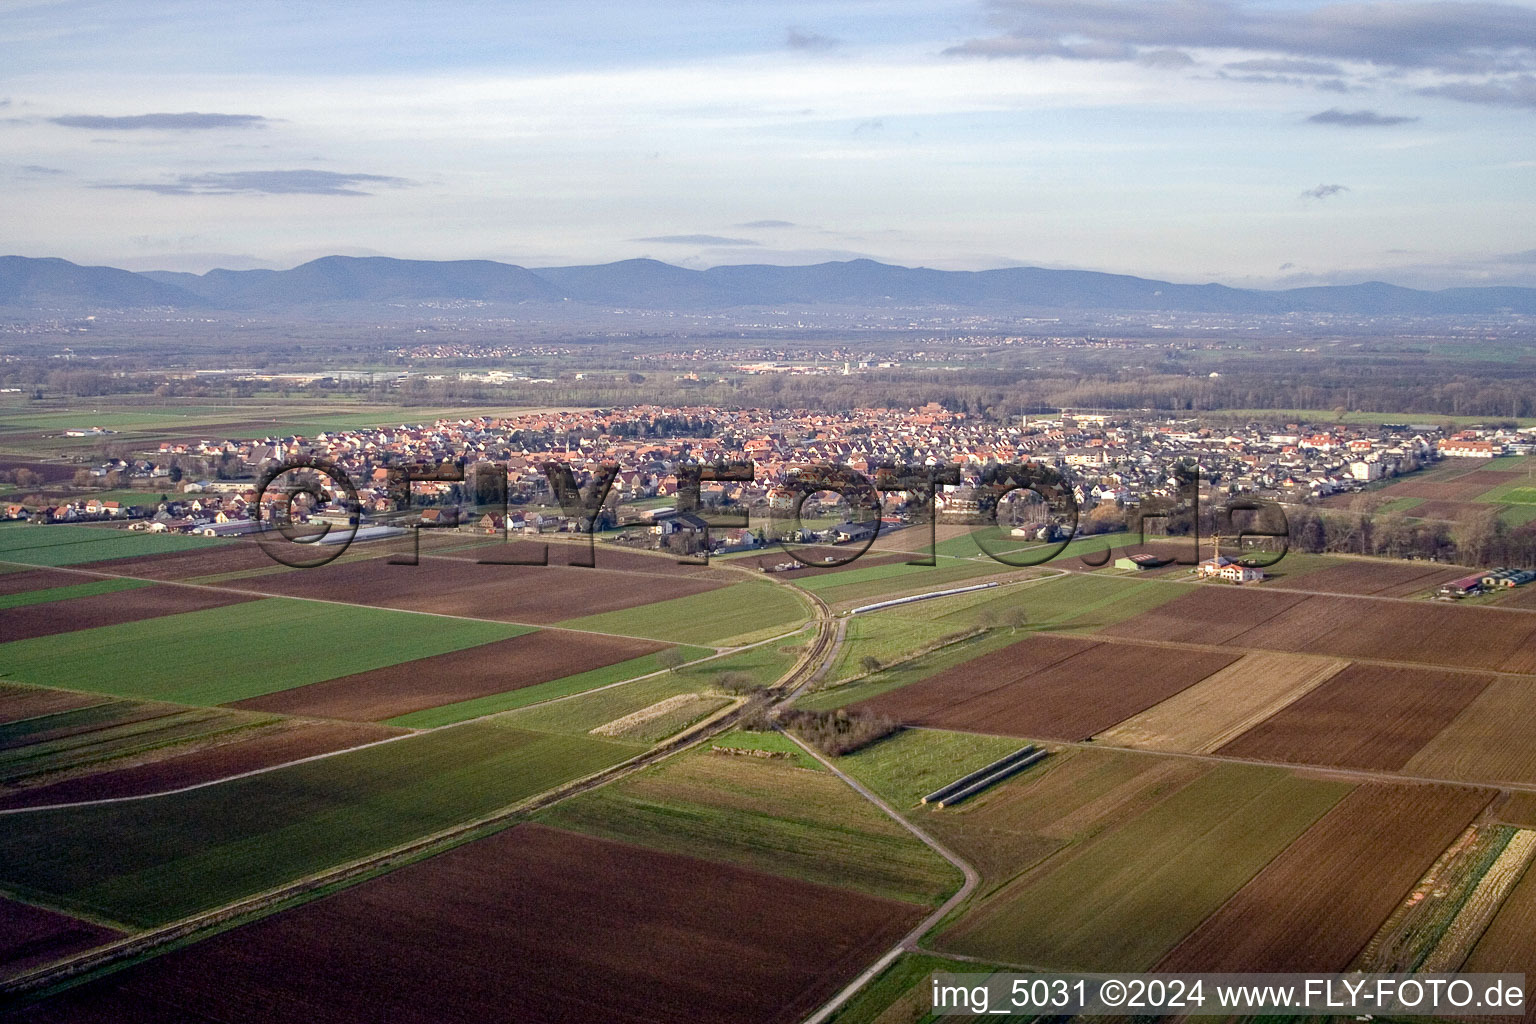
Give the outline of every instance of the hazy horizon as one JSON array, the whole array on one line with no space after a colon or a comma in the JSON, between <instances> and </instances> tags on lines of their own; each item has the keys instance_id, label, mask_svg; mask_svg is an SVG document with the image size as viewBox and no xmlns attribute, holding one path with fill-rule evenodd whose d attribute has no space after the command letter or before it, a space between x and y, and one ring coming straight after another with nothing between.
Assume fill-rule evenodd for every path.
<instances>
[{"instance_id":1,"label":"hazy horizon","mask_svg":"<svg viewBox=\"0 0 1536 1024\"><path fill-rule=\"evenodd\" d=\"M1265 288L1380 279L1414 287L1536 283L1532 118L1536 113L1536 3L1159 0L848 0L740 5L688 0L645 11L608 0L555 8L463 2L428 8L393 2L352 10L281 4L213 10L180 0L151 0L128 8L89 0L50 0L11 7L0 31L12 55L0 84L0 177L13 197L7 233L10 250L136 270L285 267L325 254L494 259L526 266L583 265L644 256L691 268L745 263L798 264L858 258L955 270L1027 265Z\"/></svg>"}]
</instances>

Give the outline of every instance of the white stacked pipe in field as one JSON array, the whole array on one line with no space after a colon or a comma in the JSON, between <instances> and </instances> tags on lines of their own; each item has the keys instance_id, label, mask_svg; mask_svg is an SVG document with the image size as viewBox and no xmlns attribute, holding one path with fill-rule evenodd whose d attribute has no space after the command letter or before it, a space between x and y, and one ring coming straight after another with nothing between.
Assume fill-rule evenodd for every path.
<instances>
[{"instance_id":1,"label":"white stacked pipe in field","mask_svg":"<svg viewBox=\"0 0 1536 1024\"><path fill-rule=\"evenodd\" d=\"M987 777L997 771L1013 763L1034 753L1037 749L1034 744L1029 744L954 781L923 797L922 804L935 803L960 790Z\"/></svg>"},{"instance_id":2,"label":"white stacked pipe in field","mask_svg":"<svg viewBox=\"0 0 1536 1024\"><path fill-rule=\"evenodd\" d=\"M949 808L1038 763L1046 757L1049 752L1042 750L1038 750L1031 754L1003 767L984 778L958 791L944 797L937 802L938 808Z\"/></svg>"}]
</instances>

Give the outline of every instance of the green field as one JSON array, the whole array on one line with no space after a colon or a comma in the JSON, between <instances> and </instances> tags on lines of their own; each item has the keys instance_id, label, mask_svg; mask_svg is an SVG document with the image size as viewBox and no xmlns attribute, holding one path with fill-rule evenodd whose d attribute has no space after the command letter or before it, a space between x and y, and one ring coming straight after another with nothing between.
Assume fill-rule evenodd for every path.
<instances>
[{"instance_id":1,"label":"green field","mask_svg":"<svg viewBox=\"0 0 1536 1024\"><path fill-rule=\"evenodd\" d=\"M1495 500L1500 504L1536 505L1536 487L1528 486L1507 486L1500 489L1500 494ZM1488 496L1479 496L1479 501L1488 501Z\"/></svg>"},{"instance_id":2,"label":"green field","mask_svg":"<svg viewBox=\"0 0 1536 1024\"><path fill-rule=\"evenodd\" d=\"M840 758L837 766L868 786L899 810L917 807L922 797L957 779L1021 748L1025 744L1017 739L929 729L905 729L888 738Z\"/></svg>"},{"instance_id":3,"label":"green field","mask_svg":"<svg viewBox=\"0 0 1536 1024\"><path fill-rule=\"evenodd\" d=\"M555 826L711 860L743 864L761 870L926 905L939 902L960 883L956 870L829 772L807 770L787 760L734 756L701 751L675 758L624 781L582 795L540 814L540 820Z\"/></svg>"},{"instance_id":4,"label":"green field","mask_svg":"<svg viewBox=\"0 0 1536 1024\"><path fill-rule=\"evenodd\" d=\"M125 579L104 579L90 580L86 577L78 577L87 582L71 585L18 592L11 594L0 595L0 610L129 590L151 585L148 581Z\"/></svg>"},{"instance_id":5,"label":"green field","mask_svg":"<svg viewBox=\"0 0 1536 1024\"><path fill-rule=\"evenodd\" d=\"M942 950L1004 962L1083 970L1146 970L1348 792L1349 784L1304 780L1280 769L1231 764L1215 767L1155 804L1125 807L1119 820L1108 829L973 905L935 941Z\"/></svg>"},{"instance_id":6,"label":"green field","mask_svg":"<svg viewBox=\"0 0 1536 1024\"><path fill-rule=\"evenodd\" d=\"M415 728L432 728L519 708L561 697L569 696L662 670L658 652L581 673L502 693L415 712L389 720L386 724ZM681 647L685 657L692 661L708 656L712 650L696 647Z\"/></svg>"},{"instance_id":7,"label":"green field","mask_svg":"<svg viewBox=\"0 0 1536 1024\"><path fill-rule=\"evenodd\" d=\"M517 728L571 734L584 734L597 727L650 706L671 696L706 691L721 672L743 672L760 685L768 685L787 673L797 659L802 641L788 640L783 643L767 644L664 674L587 694L550 702L510 713L503 720Z\"/></svg>"},{"instance_id":8,"label":"green field","mask_svg":"<svg viewBox=\"0 0 1536 1024\"><path fill-rule=\"evenodd\" d=\"M526 733L494 723L471 723L173 796L68 810L31 812L0 833L0 886L30 899L133 925L152 926L225 903L489 813L632 756L640 747L585 737L565 737Z\"/></svg>"},{"instance_id":9,"label":"green field","mask_svg":"<svg viewBox=\"0 0 1536 1024\"><path fill-rule=\"evenodd\" d=\"M873 787L976 868L982 877L981 898L1062 849L1092 837L1122 819L1126 807L1149 806L1207 770L1202 765L1107 749L1080 748L1055 751L1038 765L951 809L912 806L930 780L938 785L1020 747L1024 741L1008 738L971 737L928 729L909 729L869 750L873 756L867 761L849 760L850 766ZM909 778L899 766L882 767L881 759L909 758L919 766ZM922 771L922 762L953 758L954 775L938 770Z\"/></svg>"},{"instance_id":10,"label":"green field","mask_svg":"<svg viewBox=\"0 0 1536 1024\"><path fill-rule=\"evenodd\" d=\"M810 617L804 601L788 588L771 583L754 581L735 584L722 589L626 609L567 620L558 624L563 627L651 638L685 644L732 646L786 631Z\"/></svg>"},{"instance_id":11,"label":"green field","mask_svg":"<svg viewBox=\"0 0 1536 1024\"><path fill-rule=\"evenodd\" d=\"M785 733L776 731L753 731L737 729L711 740L710 746L738 750L775 752L788 755L787 760L800 767L815 771L825 771L822 765Z\"/></svg>"},{"instance_id":12,"label":"green field","mask_svg":"<svg viewBox=\"0 0 1536 1024\"><path fill-rule=\"evenodd\" d=\"M163 553L230 543L223 539L162 533L157 534L106 527L94 527L57 524L42 525L18 523L0 524L0 561L20 562L38 566L65 566L103 560Z\"/></svg>"},{"instance_id":13,"label":"green field","mask_svg":"<svg viewBox=\"0 0 1536 1024\"><path fill-rule=\"evenodd\" d=\"M222 704L532 632L528 627L439 617L363 607L274 598L0 644L0 679L195 705Z\"/></svg>"}]
</instances>

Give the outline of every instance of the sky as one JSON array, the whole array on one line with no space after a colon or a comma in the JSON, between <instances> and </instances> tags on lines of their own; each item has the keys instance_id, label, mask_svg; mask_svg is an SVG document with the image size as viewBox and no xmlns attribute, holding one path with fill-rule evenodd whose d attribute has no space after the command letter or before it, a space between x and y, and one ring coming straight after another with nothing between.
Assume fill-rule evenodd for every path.
<instances>
[{"instance_id":1,"label":"sky","mask_svg":"<svg viewBox=\"0 0 1536 1024\"><path fill-rule=\"evenodd\" d=\"M535 268L647 257L694 268L731 263L799 264L858 258L952 270L1024 265L1102 270L1187 282L1273 287L1380 280L1417 287L1536 283L1536 0L1348 0L672 0L239 2L216 0L0 0L0 251L140 270L285 267L331 253L429 259L495 259Z\"/></svg>"}]
</instances>

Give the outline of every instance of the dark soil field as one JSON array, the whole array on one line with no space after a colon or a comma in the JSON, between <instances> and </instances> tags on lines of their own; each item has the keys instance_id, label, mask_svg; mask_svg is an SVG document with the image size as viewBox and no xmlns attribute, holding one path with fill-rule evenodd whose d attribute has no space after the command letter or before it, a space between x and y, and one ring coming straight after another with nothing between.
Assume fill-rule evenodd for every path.
<instances>
[{"instance_id":1,"label":"dark soil field","mask_svg":"<svg viewBox=\"0 0 1536 1024\"><path fill-rule=\"evenodd\" d=\"M93 581L92 577L51 569L26 569L12 572L0 573L0 596L37 590L76 585Z\"/></svg>"},{"instance_id":2,"label":"dark soil field","mask_svg":"<svg viewBox=\"0 0 1536 1024\"><path fill-rule=\"evenodd\" d=\"M1492 470L1482 469L1460 475L1453 478L1455 483L1467 485L1478 484L1486 490L1508 483L1525 475L1519 471L1503 470Z\"/></svg>"},{"instance_id":3,"label":"dark soil field","mask_svg":"<svg viewBox=\"0 0 1536 1024\"><path fill-rule=\"evenodd\" d=\"M22 640L230 605L252 600L250 596L173 586L147 586L133 590L89 596L12 608L0 613L4 641Z\"/></svg>"},{"instance_id":4,"label":"dark soil field","mask_svg":"<svg viewBox=\"0 0 1536 1024\"><path fill-rule=\"evenodd\" d=\"M522 825L320 900L219 935L65 993L15 1015L19 1021L131 1023L194 1019L232 1024L392 1022L410 1024L447 1021L537 1021L541 1024L770 1024L800 1020L913 924L924 911L916 906L532 825Z\"/></svg>"},{"instance_id":5,"label":"dark soil field","mask_svg":"<svg viewBox=\"0 0 1536 1024\"><path fill-rule=\"evenodd\" d=\"M1491 483L1484 483L1478 480L1470 480L1466 477L1459 477L1451 480L1434 482L1411 480L1392 485L1380 493L1392 497L1416 497L1433 501L1456 502L1470 502L1479 495L1505 481L1501 479Z\"/></svg>"},{"instance_id":6,"label":"dark soil field","mask_svg":"<svg viewBox=\"0 0 1536 1024\"><path fill-rule=\"evenodd\" d=\"M26 469L39 475L47 483L72 480L75 472L81 468L76 465L7 459L0 459L0 472L13 472L18 469ZM12 435L8 440L13 440L21 435Z\"/></svg>"},{"instance_id":7,"label":"dark soil field","mask_svg":"<svg viewBox=\"0 0 1536 1024\"><path fill-rule=\"evenodd\" d=\"M1033 738L1084 739L1140 712L1236 661L1237 655L1220 652L1158 650L1132 644L1106 644L1062 637L1032 636L1020 642L956 666L930 678L884 694L858 705L907 723L958 730Z\"/></svg>"},{"instance_id":8,"label":"dark soil field","mask_svg":"<svg viewBox=\"0 0 1536 1024\"><path fill-rule=\"evenodd\" d=\"M231 581L225 586L275 595L326 599L383 607L506 621L544 624L702 593L733 582L727 577L712 579L556 566L538 567L478 564L464 559L424 557L417 566L391 564L378 558Z\"/></svg>"},{"instance_id":9,"label":"dark soil field","mask_svg":"<svg viewBox=\"0 0 1536 1024\"><path fill-rule=\"evenodd\" d=\"M1495 505L1482 504L1469 501L1429 500L1407 510L1404 514L1413 518L1455 521L1474 518L1499 507Z\"/></svg>"},{"instance_id":10,"label":"dark soil field","mask_svg":"<svg viewBox=\"0 0 1536 1024\"><path fill-rule=\"evenodd\" d=\"M1106 635L1232 645L1240 647L1530 674L1536 671L1536 615L1484 606L1460 606L1436 602L1385 601L1368 598L1329 597L1215 586L1205 587L1103 631Z\"/></svg>"},{"instance_id":11,"label":"dark soil field","mask_svg":"<svg viewBox=\"0 0 1536 1024\"><path fill-rule=\"evenodd\" d=\"M458 543L471 545L441 552L433 556L473 562L486 558L532 560L543 557L543 550L547 545L549 566L573 566L608 571L619 571L688 576L710 573L712 565L725 564L716 560L707 565L680 563L675 556L635 551L598 541L592 549L578 542L560 541L546 542L520 539L502 542L493 538L482 538L483 543L476 544L473 537L459 536ZM594 565L589 567L584 564L590 555Z\"/></svg>"},{"instance_id":12,"label":"dark soil field","mask_svg":"<svg viewBox=\"0 0 1536 1024\"><path fill-rule=\"evenodd\" d=\"M1352 595L1373 595L1393 597L1406 597L1422 591L1431 590L1443 583L1466 575L1473 570L1464 568L1405 563L1371 562L1350 562L1288 578L1285 585L1296 589Z\"/></svg>"},{"instance_id":13,"label":"dark soil field","mask_svg":"<svg viewBox=\"0 0 1536 1024\"><path fill-rule=\"evenodd\" d=\"M1435 785L1411 786L1366 784L1351 792L1159 962L1157 971L1229 971L1268 972L1343 971L1441 853L1489 802L1494 791Z\"/></svg>"},{"instance_id":14,"label":"dark soil field","mask_svg":"<svg viewBox=\"0 0 1536 1024\"><path fill-rule=\"evenodd\" d=\"M159 759L98 772L65 778L46 785L0 790L0 808L31 807L152 794L195 785L404 734L405 730L358 723L294 723L277 730L260 730L221 744L180 751L169 749Z\"/></svg>"},{"instance_id":15,"label":"dark soil field","mask_svg":"<svg viewBox=\"0 0 1536 1024\"><path fill-rule=\"evenodd\" d=\"M82 693L38 687L0 683L0 725L68 710L93 706L109 702L109 698L98 694Z\"/></svg>"},{"instance_id":16,"label":"dark soil field","mask_svg":"<svg viewBox=\"0 0 1536 1024\"><path fill-rule=\"evenodd\" d=\"M1189 593L1125 621L1105 627L1102 634L1145 640L1157 640L1188 643L1221 644L1307 600L1305 595L1291 593L1212 585L1195 588Z\"/></svg>"},{"instance_id":17,"label":"dark soil field","mask_svg":"<svg viewBox=\"0 0 1536 1024\"><path fill-rule=\"evenodd\" d=\"M217 546L87 563L78 567L103 572L159 580L184 580L202 576L265 568L280 569L281 565L252 540L239 540Z\"/></svg>"},{"instance_id":18,"label":"dark soil field","mask_svg":"<svg viewBox=\"0 0 1536 1024\"><path fill-rule=\"evenodd\" d=\"M759 570L796 560L811 563L776 575L778 579L788 580L850 569L864 568L912 560L918 556L871 550L859 556L860 545L852 544L844 546L795 546L793 556L776 545L771 546L760 553L730 559L719 564ZM828 555L840 561L853 558L852 562L841 566L820 564Z\"/></svg>"},{"instance_id":19,"label":"dark soil field","mask_svg":"<svg viewBox=\"0 0 1536 1024\"><path fill-rule=\"evenodd\" d=\"M120 937L117 932L49 910L0 897L0 977L15 975L35 967Z\"/></svg>"},{"instance_id":20,"label":"dark soil field","mask_svg":"<svg viewBox=\"0 0 1536 1024\"><path fill-rule=\"evenodd\" d=\"M1356 768L1399 770L1489 686L1494 677L1482 674L1354 664L1219 749L1220 754L1249 759Z\"/></svg>"},{"instance_id":21,"label":"dark soil field","mask_svg":"<svg viewBox=\"0 0 1536 1024\"><path fill-rule=\"evenodd\" d=\"M273 693L230 705L238 708L302 716L377 721L424 709L500 693L583 672L649 654L667 646L656 642L552 631L540 631L487 644Z\"/></svg>"}]
</instances>

